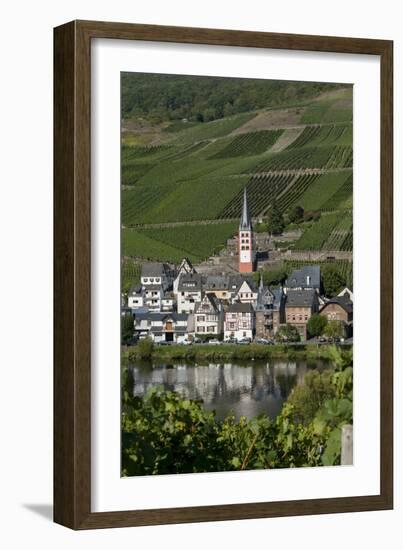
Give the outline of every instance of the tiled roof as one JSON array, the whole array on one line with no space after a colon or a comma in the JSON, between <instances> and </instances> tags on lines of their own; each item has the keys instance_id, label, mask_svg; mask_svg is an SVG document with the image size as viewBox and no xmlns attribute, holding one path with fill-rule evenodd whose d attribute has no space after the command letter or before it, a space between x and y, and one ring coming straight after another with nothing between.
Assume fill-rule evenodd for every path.
<instances>
[{"instance_id":1,"label":"tiled roof","mask_svg":"<svg viewBox=\"0 0 403 550\"><path fill-rule=\"evenodd\" d=\"M320 288L320 265L307 265L298 270L294 270L285 282L285 288Z\"/></svg>"},{"instance_id":2,"label":"tiled roof","mask_svg":"<svg viewBox=\"0 0 403 550\"><path fill-rule=\"evenodd\" d=\"M160 277L167 273L169 269L167 265L163 263L155 262L149 262L142 264L141 276L144 277Z\"/></svg>"},{"instance_id":3,"label":"tiled roof","mask_svg":"<svg viewBox=\"0 0 403 550\"><path fill-rule=\"evenodd\" d=\"M191 273L189 274L181 274L178 285L178 292L189 291L202 291L202 275L195 273Z\"/></svg>"},{"instance_id":4,"label":"tiled roof","mask_svg":"<svg viewBox=\"0 0 403 550\"><path fill-rule=\"evenodd\" d=\"M236 313L240 312L245 313L251 313L254 311L252 306L250 303L246 303L236 302L236 303L229 305L227 311L231 313Z\"/></svg>"},{"instance_id":5,"label":"tiled roof","mask_svg":"<svg viewBox=\"0 0 403 550\"><path fill-rule=\"evenodd\" d=\"M287 295L286 303L286 307L310 307L313 305L316 295L315 290L311 289L306 289L302 290L288 290Z\"/></svg>"}]
</instances>

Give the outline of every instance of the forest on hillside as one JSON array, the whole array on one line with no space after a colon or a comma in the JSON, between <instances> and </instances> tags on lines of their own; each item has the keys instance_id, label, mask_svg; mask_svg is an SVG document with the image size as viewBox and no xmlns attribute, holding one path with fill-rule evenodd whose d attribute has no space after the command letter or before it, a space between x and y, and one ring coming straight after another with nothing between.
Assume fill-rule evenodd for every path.
<instances>
[{"instance_id":1,"label":"forest on hillside","mask_svg":"<svg viewBox=\"0 0 403 550\"><path fill-rule=\"evenodd\" d=\"M346 85L326 83L214 77L133 73L122 73L121 83L122 105L122 118L142 117L155 124L167 121L186 119L191 122L206 122L223 118L231 115L268 107L299 104L323 92L340 88Z\"/></svg>"}]
</instances>

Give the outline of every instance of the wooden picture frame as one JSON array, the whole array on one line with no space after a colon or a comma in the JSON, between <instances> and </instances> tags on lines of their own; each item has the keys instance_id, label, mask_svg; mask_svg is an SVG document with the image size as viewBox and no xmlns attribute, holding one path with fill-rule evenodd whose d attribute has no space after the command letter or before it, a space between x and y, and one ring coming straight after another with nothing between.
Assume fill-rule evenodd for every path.
<instances>
[{"instance_id":1,"label":"wooden picture frame","mask_svg":"<svg viewBox=\"0 0 403 550\"><path fill-rule=\"evenodd\" d=\"M102 528L286 516L391 509L393 505L393 364L392 360L393 316L393 256L392 212L393 202L393 42L384 40L315 36L103 22L73 21L54 29L54 312L54 521L73 529ZM91 460L91 390L90 360L91 356L90 227L91 216L90 171L90 123L91 41L95 38L103 38L279 49L362 54L381 56L381 275L381 419L380 495L271 502L92 513L90 500Z\"/></svg>"}]
</instances>

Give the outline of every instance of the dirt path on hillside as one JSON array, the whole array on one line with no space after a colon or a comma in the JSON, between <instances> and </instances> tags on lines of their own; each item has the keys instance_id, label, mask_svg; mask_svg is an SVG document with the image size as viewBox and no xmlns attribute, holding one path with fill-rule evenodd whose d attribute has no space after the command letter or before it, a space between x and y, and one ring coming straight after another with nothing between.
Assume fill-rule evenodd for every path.
<instances>
[{"instance_id":1,"label":"dirt path on hillside","mask_svg":"<svg viewBox=\"0 0 403 550\"><path fill-rule=\"evenodd\" d=\"M301 126L302 127L296 128L286 129L279 138L274 144L270 150L270 152L279 152L283 150L287 147L298 138L303 131L305 127Z\"/></svg>"}]
</instances>

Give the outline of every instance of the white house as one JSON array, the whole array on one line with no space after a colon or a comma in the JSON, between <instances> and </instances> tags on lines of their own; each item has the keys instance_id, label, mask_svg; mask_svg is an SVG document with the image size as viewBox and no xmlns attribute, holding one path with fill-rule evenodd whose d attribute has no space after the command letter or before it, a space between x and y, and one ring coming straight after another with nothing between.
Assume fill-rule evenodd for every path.
<instances>
[{"instance_id":1,"label":"white house","mask_svg":"<svg viewBox=\"0 0 403 550\"><path fill-rule=\"evenodd\" d=\"M253 339L255 327L255 315L253 307L250 303L242 303L238 302L230 305L225 313L224 330L224 339L232 339L241 340L245 338Z\"/></svg>"},{"instance_id":2,"label":"white house","mask_svg":"<svg viewBox=\"0 0 403 550\"><path fill-rule=\"evenodd\" d=\"M141 285L133 285L130 289L128 293L128 307L132 309L138 309L144 307L144 301L142 287Z\"/></svg>"},{"instance_id":3,"label":"white house","mask_svg":"<svg viewBox=\"0 0 403 550\"><path fill-rule=\"evenodd\" d=\"M178 286L181 275L185 275L192 274L196 273L196 272L192 264L189 259L185 258L184 257L177 271L176 276L173 282L173 289L174 293L178 293Z\"/></svg>"},{"instance_id":4,"label":"white house","mask_svg":"<svg viewBox=\"0 0 403 550\"><path fill-rule=\"evenodd\" d=\"M179 314L175 312L164 313L158 312L148 312L135 315L134 328L140 339L150 337L155 343L166 342L171 342L180 343L187 339L188 327L188 316L185 314Z\"/></svg>"},{"instance_id":5,"label":"white house","mask_svg":"<svg viewBox=\"0 0 403 550\"><path fill-rule=\"evenodd\" d=\"M201 301L197 306L195 310L195 329L194 327L195 334L209 334L218 336L222 334L223 330L223 326L224 314L221 302L217 299L215 295L205 293Z\"/></svg>"},{"instance_id":6,"label":"white house","mask_svg":"<svg viewBox=\"0 0 403 550\"><path fill-rule=\"evenodd\" d=\"M243 279L238 286L233 294L232 302L234 303L238 302L245 303L249 303L256 307L258 296L258 290L255 283L251 280Z\"/></svg>"},{"instance_id":7,"label":"white house","mask_svg":"<svg viewBox=\"0 0 403 550\"><path fill-rule=\"evenodd\" d=\"M195 311L196 305L200 303L202 299L202 276L196 273L190 273L188 274L182 274L180 277L177 288L177 309L178 313L192 313Z\"/></svg>"},{"instance_id":8,"label":"white house","mask_svg":"<svg viewBox=\"0 0 403 550\"><path fill-rule=\"evenodd\" d=\"M162 305L162 301L164 293L162 286L158 285L153 285L149 284L143 287L143 297L144 307L146 307L151 311L157 311L157 312L161 311Z\"/></svg>"},{"instance_id":9,"label":"white house","mask_svg":"<svg viewBox=\"0 0 403 550\"><path fill-rule=\"evenodd\" d=\"M154 262L150 262L142 264L141 277L141 284L145 287L157 286L161 287L164 291L168 289L172 284L172 279L173 279L171 270L167 264Z\"/></svg>"},{"instance_id":10,"label":"white house","mask_svg":"<svg viewBox=\"0 0 403 550\"><path fill-rule=\"evenodd\" d=\"M167 291L163 296L161 300L161 311L164 312L172 312L176 310L176 298L175 293Z\"/></svg>"}]
</instances>

